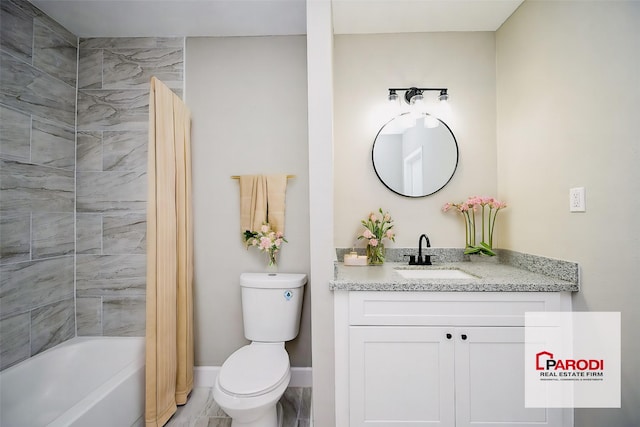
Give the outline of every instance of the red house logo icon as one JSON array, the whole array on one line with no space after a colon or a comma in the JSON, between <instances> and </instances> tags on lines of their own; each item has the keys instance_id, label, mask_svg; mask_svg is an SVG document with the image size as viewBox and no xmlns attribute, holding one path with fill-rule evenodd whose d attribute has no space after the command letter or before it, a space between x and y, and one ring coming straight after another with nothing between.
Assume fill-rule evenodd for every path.
<instances>
[{"instance_id":1,"label":"red house logo icon","mask_svg":"<svg viewBox=\"0 0 640 427\"><path fill-rule=\"evenodd\" d=\"M536 354L536 370L545 370L544 363L541 363L542 361L543 356L546 356L547 359L553 359L553 354L549 352L545 351L543 351Z\"/></svg>"}]
</instances>

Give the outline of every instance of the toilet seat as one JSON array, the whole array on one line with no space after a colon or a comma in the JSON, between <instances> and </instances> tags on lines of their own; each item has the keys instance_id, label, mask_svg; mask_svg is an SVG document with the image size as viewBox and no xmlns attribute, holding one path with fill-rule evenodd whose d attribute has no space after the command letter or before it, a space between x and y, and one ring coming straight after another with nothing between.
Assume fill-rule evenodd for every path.
<instances>
[{"instance_id":1,"label":"toilet seat","mask_svg":"<svg viewBox=\"0 0 640 427\"><path fill-rule=\"evenodd\" d=\"M282 343L253 343L237 350L224 362L218 377L218 383L222 391L230 395L241 397L251 397L265 394L279 387L284 381L289 379L290 365L288 355Z\"/></svg>"}]
</instances>

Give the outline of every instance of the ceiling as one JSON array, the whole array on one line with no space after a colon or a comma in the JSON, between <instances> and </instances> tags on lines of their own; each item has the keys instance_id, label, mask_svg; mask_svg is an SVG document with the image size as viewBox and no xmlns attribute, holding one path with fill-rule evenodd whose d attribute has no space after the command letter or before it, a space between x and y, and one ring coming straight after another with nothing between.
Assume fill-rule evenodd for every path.
<instances>
[{"instance_id":1,"label":"ceiling","mask_svg":"<svg viewBox=\"0 0 640 427\"><path fill-rule=\"evenodd\" d=\"M252 36L306 34L306 0L30 0L35 5L79 37L210 36ZM385 33L451 31L495 31L524 0L332 0L333 8L334 34Z\"/></svg>"}]
</instances>

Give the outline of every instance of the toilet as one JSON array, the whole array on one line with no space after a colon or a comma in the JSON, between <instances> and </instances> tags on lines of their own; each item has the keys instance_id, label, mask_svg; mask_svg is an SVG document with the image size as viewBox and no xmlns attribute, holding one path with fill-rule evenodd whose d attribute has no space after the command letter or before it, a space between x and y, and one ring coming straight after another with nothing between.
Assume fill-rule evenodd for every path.
<instances>
[{"instance_id":1,"label":"toilet","mask_svg":"<svg viewBox=\"0 0 640 427\"><path fill-rule=\"evenodd\" d=\"M298 335L304 287L307 281L306 274L256 273L243 273L240 277L244 331L244 335L251 343L239 349L229 356L222 366L215 383L213 391L214 400L232 419L231 427L281 427L282 419L281 412L278 408L278 402L288 386L291 376L289 358L284 346L285 342L293 339Z\"/></svg>"}]
</instances>

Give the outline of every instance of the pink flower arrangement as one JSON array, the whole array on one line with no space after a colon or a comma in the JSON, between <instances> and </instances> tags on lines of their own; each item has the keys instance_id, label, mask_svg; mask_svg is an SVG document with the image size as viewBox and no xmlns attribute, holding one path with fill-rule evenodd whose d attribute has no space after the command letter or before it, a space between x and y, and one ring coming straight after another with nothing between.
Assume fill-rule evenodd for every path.
<instances>
[{"instance_id":1,"label":"pink flower arrangement","mask_svg":"<svg viewBox=\"0 0 640 427\"><path fill-rule=\"evenodd\" d=\"M462 214L465 221L465 235L466 239L465 254L474 254L479 253L491 256L496 255L493 249L493 236L497 214L502 209L506 208L507 204L491 197L489 198L474 196L468 198L465 202L457 203L447 203L443 206L442 211L446 212L453 209ZM476 212L481 211L481 240L480 244L476 245ZM488 243L485 239L488 238Z\"/></svg>"},{"instance_id":2,"label":"pink flower arrangement","mask_svg":"<svg viewBox=\"0 0 640 427\"><path fill-rule=\"evenodd\" d=\"M264 223L258 232L247 230L244 233L244 237L247 248L252 246L268 254L269 261L268 265L273 266L277 265L277 256L283 243L288 242L281 231L273 231L268 223Z\"/></svg>"},{"instance_id":3,"label":"pink flower arrangement","mask_svg":"<svg viewBox=\"0 0 640 427\"><path fill-rule=\"evenodd\" d=\"M373 212L369 214L367 218L361 222L365 229L357 238L367 240L367 254L369 258L369 262L373 264L380 264L384 262L384 248L383 239L395 241L395 235L393 229L393 220L388 212L383 212L380 207L379 215Z\"/></svg>"}]
</instances>

